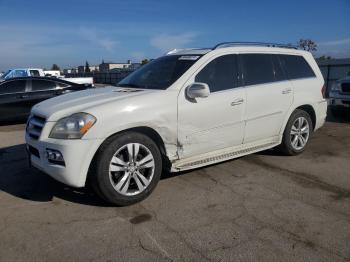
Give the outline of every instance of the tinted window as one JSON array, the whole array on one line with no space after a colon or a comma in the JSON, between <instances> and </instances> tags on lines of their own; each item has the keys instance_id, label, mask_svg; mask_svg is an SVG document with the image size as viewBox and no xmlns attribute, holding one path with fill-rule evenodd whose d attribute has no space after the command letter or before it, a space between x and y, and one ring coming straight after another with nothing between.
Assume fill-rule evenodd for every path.
<instances>
[{"instance_id":1,"label":"tinted window","mask_svg":"<svg viewBox=\"0 0 350 262\"><path fill-rule=\"evenodd\" d=\"M264 54L244 54L239 56L242 58L244 74L244 81L245 85L253 85L265 83L274 82L275 80L275 75L272 58L272 55Z\"/></svg>"},{"instance_id":2,"label":"tinted window","mask_svg":"<svg viewBox=\"0 0 350 262\"><path fill-rule=\"evenodd\" d=\"M48 90L56 88L56 83L52 81L38 80L32 80L32 91L35 91Z\"/></svg>"},{"instance_id":3,"label":"tinted window","mask_svg":"<svg viewBox=\"0 0 350 262\"><path fill-rule=\"evenodd\" d=\"M278 56L279 55L271 55L272 60L274 69L274 76L276 81L280 81L287 80L288 78L281 64L281 62Z\"/></svg>"},{"instance_id":4,"label":"tinted window","mask_svg":"<svg viewBox=\"0 0 350 262\"><path fill-rule=\"evenodd\" d=\"M9 81L2 84L0 84L0 94L13 93L22 92L26 91L25 90L26 81L24 80L16 80L14 81Z\"/></svg>"},{"instance_id":5,"label":"tinted window","mask_svg":"<svg viewBox=\"0 0 350 262\"><path fill-rule=\"evenodd\" d=\"M168 55L159 58L143 66L134 72L118 83L118 86L125 87L131 87L149 89L166 89L172 84L184 73L201 57L198 55L186 55L182 56L178 55Z\"/></svg>"},{"instance_id":6,"label":"tinted window","mask_svg":"<svg viewBox=\"0 0 350 262\"><path fill-rule=\"evenodd\" d=\"M286 71L289 78L290 79L295 79L311 77L315 77L315 74L309 65L306 61L302 56L290 55L279 55L280 60Z\"/></svg>"},{"instance_id":7,"label":"tinted window","mask_svg":"<svg viewBox=\"0 0 350 262\"><path fill-rule=\"evenodd\" d=\"M222 90L231 89L237 87L237 74L238 70L237 61L237 55L226 55L215 59L207 65L200 71L195 78L195 81L198 82L207 83L209 87L211 92L221 91Z\"/></svg>"}]
</instances>

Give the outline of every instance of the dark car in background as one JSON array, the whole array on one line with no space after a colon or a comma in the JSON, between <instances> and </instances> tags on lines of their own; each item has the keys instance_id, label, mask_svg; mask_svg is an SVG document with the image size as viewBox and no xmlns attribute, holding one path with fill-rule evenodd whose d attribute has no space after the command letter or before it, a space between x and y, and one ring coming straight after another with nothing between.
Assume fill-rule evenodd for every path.
<instances>
[{"instance_id":1,"label":"dark car in background","mask_svg":"<svg viewBox=\"0 0 350 262\"><path fill-rule=\"evenodd\" d=\"M32 106L44 100L66 93L92 88L92 85L78 84L60 79L47 77L21 77L19 78L14 78L0 82L0 121L4 121L25 120L29 114Z\"/></svg>"},{"instance_id":2,"label":"dark car in background","mask_svg":"<svg viewBox=\"0 0 350 262\"><path fill-rule=\"evenodd\" d=\"M332 86L330 91L329 94L329 106L331 111L334 116L341 115L345 115L345 114L350 112L350 76L345 78L337 80Z\"/></svg>"}]
</instances>

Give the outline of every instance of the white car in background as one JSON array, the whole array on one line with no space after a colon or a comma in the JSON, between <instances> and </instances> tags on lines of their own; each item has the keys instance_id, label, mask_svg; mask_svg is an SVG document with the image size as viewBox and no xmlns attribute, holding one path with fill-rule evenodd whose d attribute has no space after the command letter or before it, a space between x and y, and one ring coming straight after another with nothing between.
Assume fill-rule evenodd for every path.
<instances>
[{"instance_id":1,"label":"white car in background","mask_svg":"<svg viewBox=\"0 0 350 262\"><path fill-rule=\"evenodd\" d=\"M44 101L33 108L27 125L26 142L32 165L65 184L75 187L84 187L88 181L100 197L116 205L129 205L146 198L156 186L164 169L174 172L196 168L279 146L285 154L294 155L303 152L313 132L323 125L326 117L327 103L324 97L325 90L323 77L312 55L308 52L277 44L243 43L222 43L210 49L194 49L174 50L142 67L121 81L117 87L109 87L77 92Z\"/></svg>"}]
</instances>

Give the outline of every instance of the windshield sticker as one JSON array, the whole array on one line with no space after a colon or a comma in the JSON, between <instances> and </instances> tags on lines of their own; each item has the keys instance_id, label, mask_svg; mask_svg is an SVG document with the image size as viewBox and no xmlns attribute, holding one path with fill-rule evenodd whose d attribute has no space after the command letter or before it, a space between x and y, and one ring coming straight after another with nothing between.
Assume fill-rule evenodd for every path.
<instances>
[{"instance_id":1,"label":"windshield sticker","mask_svg":"<svg viewBox=\"0 0 350 262\"><path fill-rule=\"evenodd\" d=\"M194 61L192 60L197 60L200 56L182 56L177 60L191 60Z\"/></svg>"}]
</instances>

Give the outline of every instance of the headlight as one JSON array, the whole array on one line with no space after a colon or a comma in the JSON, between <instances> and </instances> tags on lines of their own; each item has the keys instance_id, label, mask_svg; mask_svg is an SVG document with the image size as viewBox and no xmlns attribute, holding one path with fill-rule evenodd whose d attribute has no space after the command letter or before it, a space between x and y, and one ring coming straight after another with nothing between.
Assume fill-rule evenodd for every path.
<instances>
[{"instance_id":1,"label":"headlight","mask_svg":"<svg viewBox=\"0 0 350 262\"><path fill-rule=\"evenodd\" d=\"M77 113L68 117L60 119L55 125L51 131L50 135L49 136L50 138L61 139L79 139L93 126L96 121L95 117L89 114L85 113Z\"/></svg>"},{"instance_id":2,"label":"headlight","mask_svg":"<svg viewBox=\"0 0 350 262\"><path fill-rule=\"evenodd\" d=\"M336 91L337 92L341 91L341 84L339 83L333 83L332 88L331 86L331 91Z\"/></svg>"}]
</instances>

